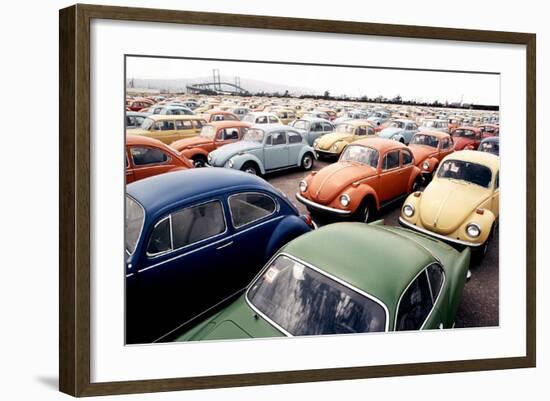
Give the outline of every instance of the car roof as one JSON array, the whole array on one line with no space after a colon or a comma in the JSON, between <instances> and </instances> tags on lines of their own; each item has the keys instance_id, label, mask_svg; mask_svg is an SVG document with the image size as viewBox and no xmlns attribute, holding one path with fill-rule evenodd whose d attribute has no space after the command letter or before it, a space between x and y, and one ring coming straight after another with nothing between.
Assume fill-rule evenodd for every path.
<instances>
[{"instance_id":1,"label":"car roof","mask_svg":"<svg viewBox=\"0 0 550 401\"><path fill-rule=\"evenodd\" d=\"M494 172L498 171L500 164L500 160L499 156L486 152L481 152L474 150L460 150L462 151L457 151L450 154L443 159L443 161L448 160L457 160L470 162L480 164L488 167Z\"/></svg>"},{"instance_id":2,"label":"car roof","mask_svg":"<svg viewBox=\"0 0 550 401\"><path fill-rule=\"evenodd\" d=\"M460 126L455 129L456 130L470 130L476 132L480 132L480 129L476 127L468 126Z\"/></svg>"},{"instance_id":3,"label":"car roof","mask_svg":"<svg viewBox=\"0 0 550 401\"><path fill-rule=\"evenodd\" d=\"M372 137L368 138L362 139L356 141L351 144L356 145L368 146L374 148L383 153L395 149L406 149L407 147L406 145L400 142L395 140L377 137Z\"/></svg>"},{"instance_id":4,"label":"car roof","mask_svg":"<svg viewBox=\"0 0 550 401\"><path fill-rule=\"evenodd\" d=\"M297 238L285 246L282 251L310 264L335 277L381 300L390 310L394 309L402 292L417 274L430 263L437 262L437 258L429 252L427 248L400 229L391 229L385 226L360 223L338 223L325 226Z\"/></svg>"},{"instance_id":5,"label":"car roof","mask_svg":"<svg viewBox=\"0 0 550 401\"><path fill-rule=\"evenodd\" d=\"M366 125L372 126L373 124L369 121L366 119L348 119L350 120L345 120L338 123L337 125L351 125L355 127L359 126Z\"/></svg>"},{"instance_id":6,"label":"car roof","mask_svg":"<svg viewBox=\"0 0 550 401\"><path fill-rule=\"evenodd\" d=\"M126 144L129 145L149 145L164 148L168 146L159 140L142 135L137 135L127 134L126 137Z\"/></svg>"},{"instance_id":7,"label":"car roof","mask_svg":"<svg viewBox=\"0 0 550 401\"><path fill-rule=\"evenodd\" d=\"M250 128L258 129L263 131L266 133L270 133L276 131L291 131L296 132L296 129L292 127L282 124L255 124Z\"/></svg>"},{"instance_id":8,"label":"car roof","mask_svg":"<svg viewBox=\"0 0 550 401\"><path fill-rule=\"evenodd\" d=\"M154 120L154 121L165 120L204 120L204 118L199 115L170 115L152 114L154 115L149 115L148 118L150 118Z\"/></svg>"},{"instance_id":9,"label":"car roof","mask_svg":"<svg viewBox=\"0 0 550 401\"><path fill-rule=\"evenodd\" d=\"M180 171L165 173L140 180L127 185L127 194L139 202L147 212L155 213L169 207L187 204L202 198L207 198L226 193L234 189L262 189L273 193L273 187L262 179L256 176L236 170L212 167L208 168L189 169Z\"/></svg>"},{"instance_id":10,"label":"car roof","mask_svg":"<svg viewBox=\"0 0 550 401\"><path fill-rule=\"evenodd\" d=\"M499 136L493 136L485 138L480 142L499 142L500 138Z\"/></svg>"},{"instance_id":11,"label":"car roof","mask_svg":"<svg viewBox=\"0 0 550 401\"><path fill-rule=\"evenodd\" d=\"M447 137L450 137L451 135L447 133L442 131L432 130L423 130L425 131L420 131L414 134L417 135L429 135L437 137L439 139Z\"/></svg>"},{"instance_id":12,"label":"car roof","mask_svg":"<svg viewBox=\"0 0 550 401\"><path fill-rule=\"evenodd\" d=\"M309 117L305 116L296 120L296 121L303 120L311 122L327 122L333 124L328 120L323 118L315 117Z\"/></svg>"},{"instance_id":13,"label":"car roof","mask_svg":"<svg viewBox=\"0 0 550 401\"><path fill-rule=\"evenodd\" d=\"M250 127L251 125L250 123L244 122L237 120L225 120L221 121L214 121L207 124L216 127L216 129L220 129L230 127Z\"/></svg>"}]
</instances>

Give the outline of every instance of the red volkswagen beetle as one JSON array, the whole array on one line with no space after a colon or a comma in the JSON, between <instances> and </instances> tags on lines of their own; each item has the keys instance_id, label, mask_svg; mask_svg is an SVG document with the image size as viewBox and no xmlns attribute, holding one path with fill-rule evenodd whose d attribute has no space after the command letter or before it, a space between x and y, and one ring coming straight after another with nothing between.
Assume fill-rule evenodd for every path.
<instances>
[{"instance_id":1,"label":"red volkswagen beetle","mask_svg":"<svg viewBox=\"0 0 550 401\"><path fill-rule=\"evenodd\" d=\"M155 139L137 135L127 135L126 140L126 155L125 159L126 171L126 182L127 184L152 176L168 172L187 169L193 167L193 163L188 159L180 155L174 150L160 141Z\"/></svg>"},{"instance_id":2,"label":"red volkswagen beetle","mask_svg":"<svg viewBox=\"0 0 550 401\"><path fill-rule=\"evenodd\" d=\"M461 126L454 129L451 133L454 143L454 147L456 151L461 150L470 150L477 149L482 139L483 139L481 131L479 128L466 126Z\"/></svg>"}]
</instances>

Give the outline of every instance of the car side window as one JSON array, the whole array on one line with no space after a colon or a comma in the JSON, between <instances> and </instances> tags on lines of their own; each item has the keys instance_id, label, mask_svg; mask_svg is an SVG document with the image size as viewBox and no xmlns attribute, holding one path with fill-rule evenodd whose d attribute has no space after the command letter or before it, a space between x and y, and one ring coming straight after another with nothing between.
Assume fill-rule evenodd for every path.
<instances>
[{"instance_id":1,"label":"car side window","mask_svg":"<svg viewBox=\"0 0 550 401\"><path fill-rule=\"evenodd\" d=\"M176 129L179 130L185 130L192 129L193 127L193 125L191 121L187 120L176 120Z\"/></svg>"},{"instance_id":2,"label":"car side window","mask_svg":"<svg viewBox=\"0 0 550 401\"><path fill-rule=\"evenodd\" d=\"M155 225L151 234L148 245L147 250L147 255L152 256L157 255L171 250L172 248L171 238L170 231L170 218L168 217L162 220Z\"/></svg>"},{"instance_id":3,"label":"car side window","mask_svg":"<svg viewBox=\"0 0 550 401\"><path fill-rule=\"evenodd\" d=\"M274 213L276 209L276 203L272 198L266 195L258 193L243 193L230 196L229 199L229 204L233 226L237 228L244 226L253 222L264 218Z\"/></svg>"},{"instance_id":4,"label":"car side window","mask_svg":"<svg viewBox=\"0 0 550 401\"><path fill-rule=\"evenodd\" d=\"M267 117L265 116L259 116L261 117L257 117L256 122L258 124L266 124L267 122Z\"/></svg>"},{"instance_id":5,"label":"car side window","mask_svg":"<svg viewBox=\"0 0 550 401\"><path fill-rule=\"evenodd\" d=\"M413 330L419 330L428 316L433 306L433 303L428 280L426 273L423 270L420 275L416 277L404 293L398 306L395 331Z\"/></svg>"},{"instance_id":6,"label":"car side window","mask_svg":"<svg viewBox=\"0 0 550 401\"><path fill-rule=\"evenodd\" d=\"M282 145L286 144L286 136L285 132L276 132L271 135L271 145L275 146L278 145Z\"/></svg>"},{"instance_id":7,"label":"car side window","mask_svg":"<svg viewBox=\"0 0 550 401\"><path fill-rule=\"evenodd\" d=\"M273 116L269 116L269 123L272 124L278 123L278 122L277 118Z\"/></svg>"},{"instance_id":8,"label":"car side window","mask_svg":"<svg viewBox=\"0 0 550 401\"><path fill-rule=\"evenodd\" d=\"M426 271L428 276L430 287L433 303L437 299L442 287L444 279L444 274L443 270L441 266L437 264L433 264L428 267Z\"/></svg>"},{"instance_id":9,"label":"car side window","mask_svg":"<svg viewBox=\"0 0 550 401\"><path fill-rule=\"evenodd\" d=\"M403 150L401 151L402 155L402 164L403 166L411 164L413 159L412 156L412 154L407 150Z\"/></svg>"},{"instance_id":10,"label":"car side window","mask_svg":"<svg viewBox=\"0 0 550 401\"><path fill-rule=\"evenodd\" d=\"M320 123L312 123L311 126L311 131L314 132L318 132L322 131L322 127Z\"/></svg>"},{"instance_id":11,"label":"car side window","mask_svg":"<svg viewBox=\"0 0 550 401\"><path fill-rule=\"evenodd\" d=\"M169 156L161 150L156 148L142 147L131 147L131 154L134 166L142 166L146 165L163 163L169 160Z\"/></svg>"},{"instance_id":12,"label":"car side window","mask_svg":"<svg viewBox=\"0 0 550 401\"><path fill-rule=\"evenodd\" d=\"M333 127L332 125L327 123L323 123L323 131L325 132L329 132L333 131Z\"/></svg>"},{"instance_id":13,"label":"car side window","mask_svg":"<svg viewBox=\"0 0 550 401\"><path fill-rule=\"evenodd\" d=\"M298 133L289 131L287 135L288 135L288 140L289 144L301 143L302 141L302 136L299 134Z\"/></svg>"},{"instance_id":14,"label":"car side window","mask_svg":"<svg viewBox=\"0 0 550 401\"><path fill-rule=\"evenodd\" d=\"M356 129L356 135L361 136L363 136L367 134L367 128L365 126L361 126Z\"/></svg>"},{"instance_id":15,"label":"car side window","mask_svg":"<svg viewBox=\"0 0 550 401\"><path fill-rule=\"evenodd\" d=\"M384 157L382 165L382 169L384 170L388 170L399 167L400 161L400 154L399 150L395 150L397 151L392 151L387 153Z\"/></svg>"},{"instance_id":16,"label":"car side window","mask_svg":"<svg viewBox=\"0 0 550 401\"><path fill-rule=\"evenodd\" d=\"M202 120L193 120L193 126L194 124L195 128L200 129L204 126L204 121Z\"/></svg>"},{"instance_id":17,"label":"car side window","mask_svg":"<svg viewBox=\"0 0 550 401\"><path fill-rule=\"evenodd\" d=\"M499 172L497 172L495 180L495 189L498 189L499 187Z\"/></svg>"},{"instance_id":18,"label":"car side window","mask_svg":"<svg viewBox=\"0 0 550 401\"><path fill-rule=\"evenodd\" d=\"M221 201L212 201L203 204L186 208L171 215L173 239L173 244L175 249L183 247L214 236L224 232L226 228Z\"/></svg>"},{"instance_id":19,"label":"car side window","mask_svg":"<svg viewBox=\"0 0 550 401\"><path fill-rule=\"evenodd\" d=\"M443 138L440 143L441 143L441 149L444 150L445 150L449 148L449 139L447 138Z\"/></svg>"}]
</instances>

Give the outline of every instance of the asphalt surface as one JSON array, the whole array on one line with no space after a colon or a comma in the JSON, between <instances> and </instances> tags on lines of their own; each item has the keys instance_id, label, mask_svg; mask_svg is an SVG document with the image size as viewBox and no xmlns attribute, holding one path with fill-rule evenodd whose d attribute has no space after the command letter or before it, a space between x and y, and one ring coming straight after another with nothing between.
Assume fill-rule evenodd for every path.
<instances>
[{"instance_id":1,"label":"asphalt surface","mask_svg":"<svg viewBox=\"0 0 550 401\"><path fill-rule=\"evenodd\" d=\"M498 231L490 243L487 254L479 264L472 263L470 269L472 276L466 283L456 319L456 327L460 328L471 327L487 327L499 325L499 263ZM307 213L306 207L296 200L295 196L300 180L309 173L299 169L294 169L270 174L264 177L267 181L286 194L302 213ZM386 225L397 226L403 199L393 203L379 213L376 218L384 219ZM331 162L317 160L312 170L319 170ZM313 219L320 226L327 223L317 219Z\"/></svg>"}]
</instances>

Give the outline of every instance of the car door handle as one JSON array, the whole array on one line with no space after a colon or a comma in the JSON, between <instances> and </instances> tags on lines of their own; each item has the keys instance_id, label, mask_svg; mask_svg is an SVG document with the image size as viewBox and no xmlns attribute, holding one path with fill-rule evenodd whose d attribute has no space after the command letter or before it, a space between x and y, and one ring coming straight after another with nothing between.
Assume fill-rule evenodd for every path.
<instances>
[{"instance_id":1,"label":"car door handle","mask_svg":"<svg viewBox=\"0 0 550 401\"><path fill-rule=\"evenodd\" d=\"M231 241L229 242L224 244L216 248L218 250L220 250L229 246L233 244L233 241Z\"/></svg>"}]
</instances>

